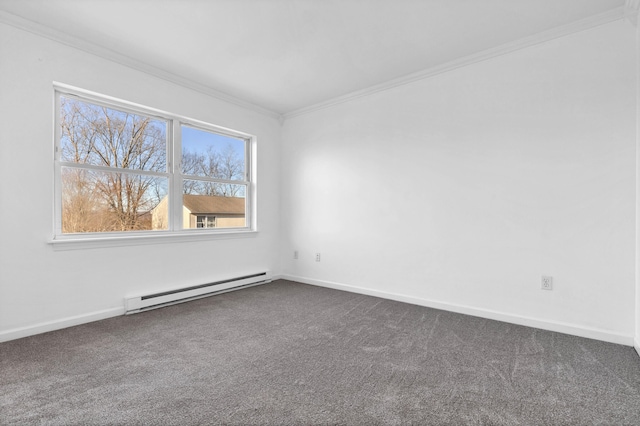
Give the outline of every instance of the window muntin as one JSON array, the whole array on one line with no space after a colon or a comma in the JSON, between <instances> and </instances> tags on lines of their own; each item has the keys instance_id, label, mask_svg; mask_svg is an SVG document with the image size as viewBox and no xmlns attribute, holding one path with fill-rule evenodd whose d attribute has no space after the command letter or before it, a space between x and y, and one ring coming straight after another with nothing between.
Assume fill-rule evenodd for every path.
<instances>
[{"instance_id":1,"label":"window muntin","mask_svg":"<svg viewBox=\"0 0 640 426\"><path fill-rule=\"evenodd\" d=\"M219 232L220 228L240 231L251 230L249 217L251 188L250 173L251 136L119 101L58 89L56 116L56 238L73 237L96 237L120 234L194 232ZM199 202L211 210L190 212L187 198L191 195L204 197ZM198 226L197 216L210 218L201 223L207 226Z\"/></svg>"}]
</instances>

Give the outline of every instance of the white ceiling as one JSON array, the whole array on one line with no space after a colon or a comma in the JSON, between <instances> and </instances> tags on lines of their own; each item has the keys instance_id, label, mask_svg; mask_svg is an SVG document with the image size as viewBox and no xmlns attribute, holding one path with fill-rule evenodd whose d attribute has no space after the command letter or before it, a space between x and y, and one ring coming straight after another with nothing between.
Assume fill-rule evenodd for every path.
<instances>
[{"instance_id":1,"label":"white ceiling","mask_svg":"<svg viewBox=\"0 0 640 426\"><path fill-rule=\"evenodd\" d=\"M209 0L0 0L1 10L96 45L101 46L196 83L281 114L287 113L449 62L489 49L622 7L625 0Z\"/></svg>"}]
</instances>

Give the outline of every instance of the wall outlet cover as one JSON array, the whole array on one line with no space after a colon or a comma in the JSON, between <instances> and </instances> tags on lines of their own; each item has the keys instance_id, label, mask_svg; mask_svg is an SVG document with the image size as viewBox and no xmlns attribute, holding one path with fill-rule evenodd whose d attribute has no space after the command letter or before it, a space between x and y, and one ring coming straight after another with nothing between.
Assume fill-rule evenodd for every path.
<instances>
[{"instance_id":1,"label":"wall outlet cover","mask_svg":"<svg viewBox=\"0 0 640 426\"><path fill-rule=\"evenodd\" d=\"M542 276L541 279L541 289L546 290L552 290L553 288L553 278L550 276Z\"/></svg>"}]
</instances>

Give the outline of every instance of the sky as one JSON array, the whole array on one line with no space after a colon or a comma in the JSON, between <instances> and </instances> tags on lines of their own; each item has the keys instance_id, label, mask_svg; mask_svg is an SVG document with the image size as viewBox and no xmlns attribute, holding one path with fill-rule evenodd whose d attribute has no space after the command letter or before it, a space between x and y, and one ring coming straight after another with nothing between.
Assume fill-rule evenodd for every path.
<instances>
[{"instance_id":1,"label":"sky","mask_svg":"<svg viewBox=\"0 0 640 426\"><path fill-rule=\"evenodd\" d=\"M216 151L221 151L230 144L240 159L244 158L245 141L241 139L205 131L184 125L182 125L182 150L193 152L206 153L208 147L213 146Z\"/></svg>"}]
</instances>

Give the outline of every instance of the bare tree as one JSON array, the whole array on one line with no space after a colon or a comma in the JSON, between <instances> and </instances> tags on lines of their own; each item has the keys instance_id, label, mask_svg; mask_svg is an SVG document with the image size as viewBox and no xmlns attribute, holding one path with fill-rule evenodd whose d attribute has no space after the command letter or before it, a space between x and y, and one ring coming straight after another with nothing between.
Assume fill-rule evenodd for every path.
<instances>
[{"instance_id":1,"label":"bare tree","mask_svg":"<svg viewBox=\"0 0 640 426\"><path fill-rule=\"evenodd\" d=\"M61 161L128 170L132 172L72 169L75 173L66 173L63 182L63 232L93 232L149 229L148 220L141 220L141 216L153 208L160 200L159 195L167 192L162 187L167 179L136 173L136 170L166 172L166 124L159 120L91 104L69 98L61 97Z\"/></svg>"},{"instance_id":2,"label":"bare tree","mask_svg":"<svg viewBox=\"0 0 640 426\"><path fill-rule=\"evenodd\" d=\"M68 169L63 173L62 180L63 184L62 193L62 224L63 232L67 233L86 232L99 232L108 229L104 213L104 209L100 209L101 201L97 196L86 170L76 169Z\"/></svg>"},{"instance_id":3,"label":"bare tree","mask_svg":"<svg viewBox=\"0 0 640 426\"><path fill-rule=\"evenodd\" d=\"M217 150L210 146L204 153L200 153L191 151L184 151L182 155L182 170L185 175L189 175L214 178L228 180L244 180L244 159L242 159L229 143L226 147L221 150ZM212 182L186 179L184 182L184 193L189 194L232 197L239 196L243 186L235 184Z\"/></svg>"},{"instance_id":4,"label":"bare tree","mask_svg":"<svg viewBox=\"0 0 640 426\"><path fill-rule=\"evenodd\" d=\"M231 145L227 145L225 149L220 153L219 160L219 173L222 178L228 180L244 180L244 160L238 157L237 153L233 149ZM229 184L222 185L221 191L223 196L231 197L235 197L238 193L241 187L237 185Z\"/></svg>"}]
</instances>

